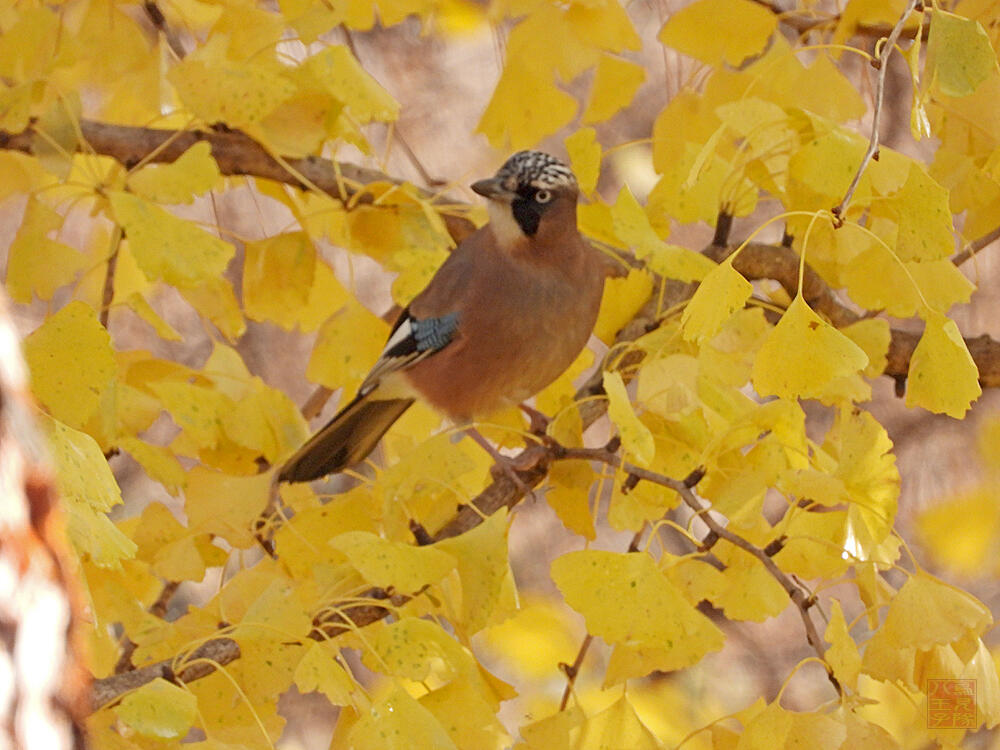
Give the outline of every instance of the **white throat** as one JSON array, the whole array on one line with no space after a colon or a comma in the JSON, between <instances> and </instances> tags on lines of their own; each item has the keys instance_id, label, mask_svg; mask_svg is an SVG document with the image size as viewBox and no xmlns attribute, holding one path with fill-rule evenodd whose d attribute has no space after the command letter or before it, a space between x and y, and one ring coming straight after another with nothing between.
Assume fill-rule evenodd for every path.
<instances>
[{"instance_id":1,"label":"white throat","mask_svg":"<svg viewBox=\"0 0 1000 750\"><path fill-rule=\"evenodd\" d=\"M503 248L509 248L526 237L513 215L510 203L494 200L488 200L487 206L490 219L489 226L499 246Z\"/></svg>"}]
</instances>

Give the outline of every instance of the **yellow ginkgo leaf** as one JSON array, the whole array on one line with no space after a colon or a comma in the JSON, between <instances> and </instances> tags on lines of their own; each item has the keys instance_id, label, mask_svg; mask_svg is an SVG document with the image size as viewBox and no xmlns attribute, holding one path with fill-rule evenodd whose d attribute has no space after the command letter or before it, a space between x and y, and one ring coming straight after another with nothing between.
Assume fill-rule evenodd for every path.
<instances>
[{"instance_id":1,"label":"yellow ginkgo leaf","mask_svg":"<svg viewBox=\"0 0 1000 750\"><path fill-rule=\"evenodd\" d=\"M510 747L511 740L492 707L484 698L468 685L457 681L453 681L418 698L420 704L435 716L459 748L489 748Z\"/></svg>"},{"instance_id":2,"label":"yellow ginkgo leaf","mask_svg":"<svg viewBox=\"0 0 1000 750\"><path fill-rule=\"evenodd\" d=\"M189 287L181 286L178 290L187 302L201 315L210 321L230 341L234 341L244 334L246 324L231 284L227 279L220 276L207 279L197 286Z\"/></svg>"},{"instance_id":3,"label":"yellow ginkgo leaf","mask_svg":"<svg viewBox=\"0 0 1000 750\"><path fill-rule=\"evenodd\" d=\"M246 243L243 277L243 289L244 307L247 317L256 320L271 320L287 330L291 329L298 320L298 314L309 298L314 281L317 264L316 251L312 242L305 232L294 232L275 236L259 241Z\"/></svg>"},{"instance_id":4,"label":"yellow ginkgo leaf","mask_svg":"<svg viewBox=\"0 0 1000 750\"><path fill-rule=\"evenodd\" d=\"M253 534L253 525L267 505L271 480L268 474L252 476L232 476L197 465L188 475L184 507L190 530L209 533L220 537L238 549L248 549L257 545L257 541Z\"/></svg>"},{"instance_id":5,"label":"yellow ginkgo leaf","mask_svg":"<svg viewBox=\"0 0 1000 750\"><path fill-rule=\"evenodd\" d=\"M852 502L851 517L863 523L871 540L861 538L861 529L854 529L854 541L859 547L852 552L862 558L869 556L861 551L869 543L879 543L889 534L896 512L900 486L900 477L892 450L893 445L884 427L868 412L853 409L845 406L837 414L834 425L823 444L823 451L839 461L833 475L842 480Z\"/></svg>"},{"instance_id":6,"label":"yellow ginkgo leaf","mask_svg":"<svg viewBox=\"0 0 1000 750\"><path fill-rule=\"evenodd\" d=\"M525 723L519 727L520 734L524 741L523 747L517 744L518 750L572 750L575 746L570 737L571 731L575 737L579 727L586 719L586 715L577 702L572 702L564 709L544 718Z\"/></svg>"},{"instance_id":7,"label":"yellow ginkgo leaf","mask_svg":"<svg viewBox=\"0 0 1000 750\"><path fill-rule=\"evenodd\" d=\"M179 287L190 287L221 276L235 252L235 248L186 220L181 219L152 203L125 192L110 192L109 199L115 218L124 231L129 243L129 247L139 266L150 280L162 280Z\"/></svg>"},{"instance_id":8,"label":"yellow ginkgo leaf","mask_svg":"<svg viewBox=\"0 0 1000 750\"><path fill-rule=\"evenodd\" d=\"M313 643L295 669L294 680L299 691L303 693L318 691L324 694L333 705L347 706L352 704L351 695L357 688L352 678L332 653L327 643Z\"/></svg>"},{"instance_id":9,"label":"yellow ginkgo leaf","mask_svg":"<svg viewBox=\"0 0 1000 750\"><path fill-rule=\"evenodd\" d=\"M172 494L176 494L179 488L183 486L186 480L185 471L175 455L167 448L149 443L131 436L125 436L119 439L119 447L130 455L146 472L153 479L160 482Z\"/></svg>"},{"instance_id":10,"label":"yellow ginkgo leaf","mask_svg":"<svg viewBox=\"0 0 1000 750\"><path fill-rule=\"evenodd\" d=\"M636 256L641 259L645 257L662 244L661 239L654 230L646 213L626 184L621 189L611 211L614 232L618 239L626 246L634 249Z\"/></svg>"},{"instance_id":11,"label":"yellow ginkgo leaf","mask_svg":"<svg viewBox=\"0 0 1000 750\"><path fill-rule=\"evenodd\" d=\"M596 187L600 172L602 151L601 146L596 139L596 131L592 128L588 127L579 129L564 140L572 169L578 180L580 191L585 195L589 196Z\"/></svg>"},{"instance_id":12,"label":"yellow ginkgo leaf","mask_svg":"<svg viewBox=\"0 0 1000 750\"><path fill-rule=\"evenodd\" d=\"M931 261L946 258L954 252L955 245L953 223L948 191L929 175L923 167L914 162L910 166L909 174L902 188L887 199L886 205L897 217L899 226L895 251L898 257L903 260Z\"/></svg>"},{"instance_id":13,"label":"yellow ginkgo leaf","mask_svg":"<svg viewBox=\"0 0 1000 750\"><path fill-rule=\"evenodd\" d=\"M733 268L730 258L707 273L685 309L682 317L683 335L686 340L700 343L715 336L734 312L742 308L753 291L752 284Z\"/></svg>"},{"instance_id":14,"label":"yellow ginkgo leaf","mask_svg":"<svg viewBox=\"0 0 1000 750\"><path fill-rule=\"evenodd\" d=\"M584 550L566 554L555 560L551 568L552 577L570 606L585 617L588 631L611 643L626 643L674 649L682 653L696 652L699 659L708 650L716 650L722 646L723 636L715 625L686 601L681 593L663 574L649 555L641 552L624 554L594 550ZM607 607L609 601L615 602L617 606Z\"/></svg>"},{"instance_id":15,"label":"yellow ginkgo leaf","mask_svg":"<svg viewBox=\"0 0 1000 750\"><path fill-rule=\"evenodd\" d=\"M611 55L603 54L599 59L590 96L581 121L587 123L600 122L606 120L631 103L639 87L645 79L645 70L641 65Z\"/></svg>"},{"instance_id":16,"label":"yellow ginkgo leaf","mask_svg":"<svg viewBox=\"0 0 1000 750\"><path fill-rule=\"evenodd\" d=\"M43 417L41 424L56 471L56 481L62 505L67 512L67 532L70 540L79 554L102 567L118 568L122 559L134 557L137 545L116 527L105 514L122 500L120 490L100 448L93 438L49 417Z\"/></svg>"},{"instance_id":17,"label":"yellow ginkgo leaf","mask_svg":"<svg viewBox=\"0 0 1000 750\"><path fill-rule=\"evenodd\" d=\"M48 237L50 233L58 230L63 225L63 217L46 204L33 197L28 200L21 224L10 246L7 267L6 284L8 292L15 302L30 303L33 293L43 300L50 300L57 289L71 282L87 263L86 256L67 245Z\"/></svg>"},{"instance_id":18,"label":"yellow ginkgo leaf","mask_svg":"<svg viewBox=\"0 0 1000 750\"><path fill-rule=\"evenodd\" d=\"M356 302L350 300L345 307L322 325L306 370L306 375L310 380L327 386L332 389L343 388L347 394L354 393L379 356L384 342L388 335L388 325Z\"/></svg>"},{"instance_id":19,"label":"yellow ginkgo leaf","mask_svg":"<svg viewBox=\"0 0 1000 750\"><path fill-rule=\"evenodd\" d=\"M983 81L997 70L997 60L988 34L977 20L960 16L936 8L932 13L928 38L925 74L934 86L947 96L960 97L972 94Z\"/></svg>"},{"instance_id":20,"label":"yellow ginkgo leaf","mask_svg":"<svg viewBox=\"0 0 1000 750\"><path fill-rule=\"evenodd\" d=\"M592 541L596 535L594 524L595 520L590 505L589 491L595 479L595 474L586 461L559 461L550 468L549 477L551 485L546 493L546 501L566 527L571 531Z\"/></svg>"},{"instance_id":21,"label":"yellow ginkgo leaf","mask_svg":"<svg viewBox=\"0 0 1000 750\"><path fill-rule=\"evenodd\" d=\"M846 336L817 315L799 294L792 302L757 354L752 371L752 382L760 395L775 395L785 398L818 398L825 394L827 386L837 379L854 374L868 365L868 358L864 351Z\"/></svg>"},{"instance_id":22,"label":"yellow ginkgo leaf","mask_svg":"<svg viewBox=\"0 0 1000 750\"><path fill-rule=\"evenodd\" d=\"M50 317L24 340L24 354L31 373L32 389L39 401L46 406L52 415L74 427L82 427L97 408L103 391L108 385L117 369L108 331L100 324L93 309L81 301L72 301Z\"/></svg>"},{"instance_id":23,"label":"yellow ginkgo leaf","mask_svg":"<svg viewBox=\"0 0 1000 750\"><path fill-rule=\"evenodd\" d=\"M456 682L471 690L489 705L493 713L498 710L501 702L515 696L511 687L482 669L469 649L453 637L438 623L415 617L401 617L398 621L380 630L362 658L365 665L374 671L414 680L419 680Z\"/></svg>"},{"instance_id":24,"label":"yellow ginkgo leaf","mask_svg":"<svg viewBox=\"0 0 1000 750\"><path fill-rule=\"evenodd\" d=\"M396 687L388 696L373 703L362 715L349 732L348 746L357 750L408 750L412 748L435 748L439 750L459 750L435 716L413 698L401 687Z\"/></svg>"},{"instance_id":25,"label":"yellow ginkgo leaf","mask_svg":"<svg viewBox=\"0 0 1000 750\"><path fill-rule=\"evenodd\" d=\"M713 225L721 210L735 216L747 215L755 206L757 192L747 180L733 183L733 166L713 150L714 140L700 147L696 143L686 142L680 147L681 153L661 170L662 176L650 192L645 209L658 228L668 227L670 217L682 223L691 223L701 220ZM738 202L732 205L730 201L734 195L739 196Z\"/></svg>"},{"instance_id":26,"label":"yellow ginkgo leaf","mask_svg":"<svg viewBox=\"0 0 1000 750\"><path fill-rule=\"evenodd\" d=\"M651 430L639 420L632 407L621 376L618 372L605 372L603 376L603 385L609 401L608 416L618 429L624 450L640 465L648 466L655 456L655 444Z\"/></svg>"},{"instance_id":27,"label":"yellow ginkgo leaf","mask_svg":"<svg viewBox=\"0 0 1000 750\"><path fill-rule=\"evenodd\" d=\"M315 88L323 88L332 96L343 103L354 118L361 123L373 121L391 121L398 117L399 105L392 97L369 73L364 70L345 45L330 45L318 53L308 58L302 66L302 74L309 76L315 83Z\"/></svg>"},{"instance_id":28,"label":"yellow ginkgo leaf","mask_svg":"<svg viewBox=\"0 0 1000 750\"><path fill-rule=\"evenodd\" d=\"M698 0L672 14L658 35L659 40L664 44L710 65L722 63L738 67L748 58L760 54L777 28L778 18L766 9L747 0Z\"/></svg>"},{"instance_id":29,"label":"yellow ginkgo leaf","mask_svg":"<svg viewBox=\"0 0 1000 750\"><path fill-rule=\"evenodd\" d=\"M213 58L223 58L223 53L215 48L203 47L199 57L191 56L170 68L166 78L174 85L183 104L191 113L206 123L222 122L234 128L244 128L260 121L284 101L296 93L296 85L280 69L251 63L240 63Z\"/></svg>"},{"instance_id":30,"label":"yellow ginkgo leaf","mask_svg":"<svg viewBox=\"0 0 1000 750\"><path fill-rule=\"evenodd\" d=\"M797 510L787 516L782 531L786 539L783 547L773 558L782 570L799 576L804 579L826 578L833 579L845 574L858 546L850 533L847 510L833 510L822 512Z\"/></svg>"},{"instance_id":31,"label":"yellow ginkgo leaf","mask_svg":"<svg viewBox=\"0 0 1000 750\"><path fill-rule=\"evenodd\" d=\"M869 358L869 364L863 369L863 374L868 377L876 377L884 372L887 362L887 353L891 338L891 333L888 321L883 318L865 318L839 330L862 349Z\"/></svg>"},{"instance_id":32,"label":"yellow ginkgo leaf","mask_svg":"<svg viewBox=\"0 0 1000 750\"><path fill-rule=\"evenodd\" d=\"M332 538L329 543L333 548L345 554L348 560L369 584L385 588L391 587L402 593L413 594L426 585L436 583L456 567L456 560L453 555L433 547L421 547L387 540L369 532L359 531L349 531Z\"/></svg>"},{"instance_id":33,"label":"yellow ginkgo leaf","mask_svg":"<svg viewBox=\"0 0 1000 750\"><path fill-rule=\"evenodd\" d=\"M915 648L925 650L939 644L950 644L972 636L980 636L993 620L989 610L972 595L951 586L923 572L918 572L910 577L890 603L882 631L889 642L899 648Z\"/></svg>"},{"instance_id":34,"label":"yellow ginkgo leaf","mask_svg":"<svg viewBox=\"0 0 1000 750\"><path fill-rule=\"evenodd\" d=\"M555 601L528 594L521 603L521 607L509 618L498 624L487 628L484 632L486 647L518 672L532 678L547 679L558 673L560 662L572 663L579 646L580 634L573 619L574 615Z\"/></svg>"},{"instance_id":35,"label":"yellow ginkgo leaf","mask_svg":"<svg viewBox=\"0 0 1000 750\"><path fill-rule=\"evenodd\" d=\"M677 419L690 413L701 406L699 391L699 365L697 359L687 354L674 354L664 357L659 357L645 363L640 371L637 399L647 409L668 419Z\"/></svg>"},{"instance_id":36,"label":"yellow ginkgo leaf","mask_svg":"<svg viewBox=\"0 0 1000 750\"><path fill-rule=\"evenodd\" d=\"M825 653L824 658L833 670L835 676L841 684L856 690L858 677L861 665L861 659L857 645L851 636L839 602L834 598L831 605L831 613L825 633L823 638L832 645Z\"/></svg>"},{"instance_id":37,"label":"yellow ginkgo leaf","mask_svg":"<svg viewBox=\"0 0 1000 750\"><path fill-rule=\"evenodd\" d=\"M539 69L533 57L518 58L513 56L508 59L492 97L475 130L484 134L492 146L506 150L526 148L536 143L542 138L557 131L572 120L577 110L577 102L572 96L555 86L551 72Z\"/></svg>"},{"instance_id":38,"label":"yellow ginkgo leaf","mask_svg":"<svg viewBox=\"0 0 1000 750\"><path fill-rule=\"evenodd\" d=\"M982 391L978 381L978 369L954 321L935 311L929 311L926 316L926 324L924 332L912 355L907 378L906 403L907 407L918 406L936 413L944 413L957 419L962 418L975 400L981 395Z\"/></svg>"},{"instance_id":39,"label":"yellow ginkgo leaf","mask_svg":"<svg viewBox=\"0 0 1000 750\"><path fill-rule=\"evenodd\" d=\"M457 563L457 569L462 588L462 623L466 632L470 634L477 632L487 624L499 599L503 582L509 571L507 540L507 511L503 508L472 529L456 537L438 542L435 547L453 556Z\"/></svg>"},{"instance_id":40,"label":"yellow ginkgo leaf","mask_svg":"<svg viewBox=\"0 0 1000 750\"><path fill-rule=\"evenodd\" d=\"M726 586L711 602L722 609L728 618L761 622L782 612L789 604L789 596L758 559L749 553L726 542L719 542L712 550L726 566L722 573Z\"/></svg>"},{"instance_id":41,"label":"yellow ginkgo leaf","mask_svg":"<svg viewBox=\"0 0 1000 750\"><path fill-rule=\"evenodd\" d=\"M581 724L573 746L579 750L602 750L606 748L626 748L637 750L660 750L663 746L657 738L641 720L626 695L622 696L606 709L588 718Z\"/></svg>"},{"instance_id":42,"label":"yellow ginkgo leaf","mask_svg":"<svg viewBox=\"0 0 1000 750\"><path fill-rule=\"evenodd\" d=\"M211 189L219 181L220 174L216 163L211 154L211 145L205 141L200 141L186 151L171 164L149 164L127 178L131 190L140 196L152 202L166 204L187 204L192 202L195 197Z\"/></svg>"},{"instance_id":43,"label":"yellow ginkgo leaf","mask_svg":"<svg viewBox=\"0 0 1000 750\"><path fill-rule=\"evenodd\" d=\"M157 678L125 696L114 710L119 719L140 734L160 739L175 739L184 737L194 722L197 712L197 699L192 693L161 678Z\"/></svg>"},{"instance_id":44,"label":"yellow ginkgo leaf","mask_svg":"<svg viewBox=\"0 0 1000 750\"><path fill-rule=\"evenodd\" d=\"M653 249L645 259L647 265L652 271L665 277L683 282L702 281L708 273L716 268L716 264L704 255L679 245L665 243L661 243Z\"/></svg>"},{"instance_id":45,"label":"yellow ginkgo leaf","mask_svg":"<svg viewBox=\"0 0 1000 750\"><path fill-rule=\"evenodd\" d=\"M641 269L631 269L625 278L610 278L606 280L600 309L593 333L606 344L610 345L621 328L625 326L644 305L652 293L653 283L649 273Z\"/></svg>"}]
</instances>

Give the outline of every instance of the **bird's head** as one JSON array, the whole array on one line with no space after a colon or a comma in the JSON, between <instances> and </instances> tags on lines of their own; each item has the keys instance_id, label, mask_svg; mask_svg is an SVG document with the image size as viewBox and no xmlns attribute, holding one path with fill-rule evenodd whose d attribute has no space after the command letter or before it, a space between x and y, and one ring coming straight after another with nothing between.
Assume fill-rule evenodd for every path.
<instances>
[{"instance_id":1,"label":"bird's head","mask_svg":"<svg viewBox=\"0 0 1000 750\"><path fill-rule=\"evenodd\" d=\"M509 158L493 177L475 182L471 187L477 193L487 198L491 227L500 243L514 243L526 237L530 238L546 233L546 224L567 223L576 228L575 210L578 194L577 180L569 168L556 158L540 151L520 151Z\"/></svg>"}]
</instances>

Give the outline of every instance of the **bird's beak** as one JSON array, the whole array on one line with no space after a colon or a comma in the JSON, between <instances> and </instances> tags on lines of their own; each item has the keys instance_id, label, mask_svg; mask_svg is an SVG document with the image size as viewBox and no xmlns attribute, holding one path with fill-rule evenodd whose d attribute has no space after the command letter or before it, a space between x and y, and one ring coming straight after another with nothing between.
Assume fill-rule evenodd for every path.
<instances>
[{"instance_id":1,"label":"bird's beak","mask_svg":"<svg viewBox=\"0 0 1000 750\"><path fill-rule=\"evenodd\" d=\"M478 194L492 200L499 200L507 202L511 202L517 195L505 187L501 178L494 177L477 181L471 185L472 190Z\"/></svg>"}]
</instances>

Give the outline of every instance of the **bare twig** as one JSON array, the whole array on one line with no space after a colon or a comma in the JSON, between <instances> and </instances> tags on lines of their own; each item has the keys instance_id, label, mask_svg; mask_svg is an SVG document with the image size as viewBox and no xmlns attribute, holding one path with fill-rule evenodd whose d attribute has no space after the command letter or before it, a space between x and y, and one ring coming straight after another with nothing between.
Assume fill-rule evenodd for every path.
<instances>
[{"instance_id":1,"label":"bare twig","mask_svg":"<svg viewBox=\"0 0 1000 750\"><path fill-rule=\"evenodd\" d=\"M1000 225L986 234L972 241L959 253L951 260L956 266L960 266L979 252L1000 238Z\"/></svg>"},{"instance_id":2,"label":"bare twig","mask_svg":"<svg viewBox=\"0 0 1000 750\"><path fill-rule=\"evenodd\" d=\"M683 501L705 524L716 538L721 538L757 558L768 572L784 589L795 606L803 622L808 643L822 660L826 650L825 646L808 611L814 603L812 597L788 575L780 569L767 552L727 529L712 517L693 492L688 481L673 479L662 474L635 466L625 461L617 454L604 450L565 448L558 451L559 458L594 460L622 470L628 475L666 487L677 493ZM841 687L828 668L829 678L839 692Z\"/></svg>"},{"instance_id":3,"label":"bare twig","mask_svg":"<svg viewBox=\"0 0 1000 750\"><path fill-rule=\"evenodd\" d=\"M587 651L593 639L592 635L588 633L582 642L579 650L572 664L561 663L560 667L567 677L567 683L559 705L559 711L565 710Z\"/></svg>"},{"instance_id":4,"label":"bare twig","mask_svg":"<svg viewBox=\"0 0 1000 750\"><path fill-rule=\"evenodd\" d=\"M159 6L152 0L145 0L143 7L146 14L153 25L163 37L178 60L184 59L186 53L178 36L174 30L168 27L166 20Z\"/></svg>"},{"instance_id":5,"label":"bare twig","mask_svg":"<svg viewBox=\"0 0 1000 750\"><path fill-rule=\"evenodd\" d=\"M114 296L114 281L119 251L123 235L122 228L115 226L112 242L112 251L108 258L102 297L102 303L99 315L99 320L104 329L108 328L110 309Z\"/></svg>"},{"instance_id":6,"label":"bare twig","mask_svg":"<svg viewBox=\"0 0 1000 750\"><path fill-rule=\"evenodd\" d=\"M872 64L878 68L878 73L873 111L872 130L869 146L841 202L831 211L840 223L867 166L872 159L878 160L880 116L882 111L884 90L888 67L887 62L900 36L906 21L917 5L919 0L908 0L906 8L888 36L876 42L876 59ZM881 51L877 46L882 43Z\"/></svg>"}]
</instances>

